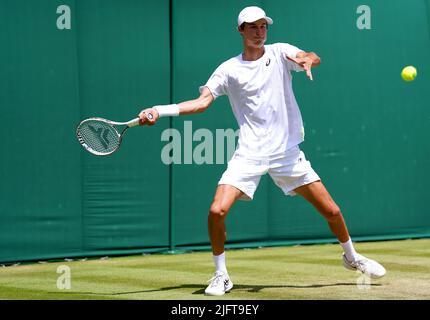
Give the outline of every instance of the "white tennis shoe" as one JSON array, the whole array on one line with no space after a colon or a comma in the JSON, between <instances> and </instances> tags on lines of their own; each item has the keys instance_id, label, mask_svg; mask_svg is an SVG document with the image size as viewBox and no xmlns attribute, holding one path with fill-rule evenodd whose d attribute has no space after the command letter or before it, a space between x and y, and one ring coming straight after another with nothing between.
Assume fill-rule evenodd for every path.
<instances>
[{"instance_id":1,"label":"white tennis shoe","mask_svg":"<svg viewBox=\"0 0 430 320\"><path fill-rule=\"evenodd\" d=\"M364 274L368 275L371 278L375 279L383 277L386 273L385 269L382 265L375 261L367 258L357 253L357 257L355 261L349 261L344 253L342 254L343 262L343 266L350 270L358 270Z\"/></svg>"},{"instance_id":2,"label":"white tennis shoe","mask_svg":"<svg viewBox=\"0 0 430 320\"><path fill-rule=\"evenodd\" d=\"M208 282L211 282L205 290L205 294L208 295L219 296L224 295L224 294L232 289L233 285L228 275L222 272L218 271L216 271L214 275Z\"/></svg>"}]
</instances>

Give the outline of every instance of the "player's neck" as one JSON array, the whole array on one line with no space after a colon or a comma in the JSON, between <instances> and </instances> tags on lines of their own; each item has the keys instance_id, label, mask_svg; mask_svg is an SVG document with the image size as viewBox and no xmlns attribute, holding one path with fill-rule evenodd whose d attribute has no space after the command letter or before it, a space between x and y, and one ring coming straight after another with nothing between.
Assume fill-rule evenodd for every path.
<instances>
[{"instance_id":1,"label":"player's neck","mask_svg":"<svg viewBox=\"0 0 430 320\"><path fill-rule=\"evenodd\" d=\"M253 61L257 60L263 56L265 52L264 46L260 47L261 48L249 47L245 46L242 55L242 59L245 61Z\"/></svg>"}]
</instances>

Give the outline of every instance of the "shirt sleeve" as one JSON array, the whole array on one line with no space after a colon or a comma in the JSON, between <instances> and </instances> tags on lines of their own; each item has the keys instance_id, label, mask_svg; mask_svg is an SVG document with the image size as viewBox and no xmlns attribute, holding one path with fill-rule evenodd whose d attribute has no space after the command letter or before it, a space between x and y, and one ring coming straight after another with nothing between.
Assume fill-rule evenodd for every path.
<instances>
[{"instance_id":1,"label":"shirt sleeve","mask_svg":"<svg viewBox=\"0 0 430 320\"><path fill-rule=\"evenodd\" d=\"M223 65L221 65L215 70L204 86L200 86L199 88L200 94L205 86L206 87L210 90L210 91L214 99L218 98L219 96L226 95L227 93L228 80L228 76L224 69Z\"/></svg>"},{"instance_id":2,"label":"shirt sleeve","mask_svg":"<svg viewBox=\"0 0 430 320\"><path fill-rule=\"evenodd\" d=\"M295 46L291 45L287 43L278 43L278 46L283 59L287 62L287 69L295 71L297 72L305 70L302 67L295 63L287 59L287 55L289 57L296 57L297 53L304 51Z\"/></svg>"}]
</instances>

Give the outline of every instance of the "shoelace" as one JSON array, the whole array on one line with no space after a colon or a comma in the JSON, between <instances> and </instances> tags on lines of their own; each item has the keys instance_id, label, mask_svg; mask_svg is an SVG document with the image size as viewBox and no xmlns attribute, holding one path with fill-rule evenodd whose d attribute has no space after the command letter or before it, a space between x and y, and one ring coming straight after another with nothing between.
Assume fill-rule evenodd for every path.
<instances>
[{"instance_id":1,"label":"shoelace","mask_svg":"<svg viewBox=\"0 0 430 320\"><path fill-rule=\"evenodd\" d=\"M352 262L351 264L361 271L366 271L366 262L369 260L365 258L362 258L362 259Z\"/></svg>"},{"instance_id":2,"label":"shoelace","mask_svg":"<svg viewBox=\"0 0 430 320\"><path fill-rule=\"evenodd\" d=\"M206 282L211 282L210 286L213 287L214 287L218 286L219 282L220 282L222 277L223 277L223 274L215 274L211 279Z\"/></svg>"}]
</instances>

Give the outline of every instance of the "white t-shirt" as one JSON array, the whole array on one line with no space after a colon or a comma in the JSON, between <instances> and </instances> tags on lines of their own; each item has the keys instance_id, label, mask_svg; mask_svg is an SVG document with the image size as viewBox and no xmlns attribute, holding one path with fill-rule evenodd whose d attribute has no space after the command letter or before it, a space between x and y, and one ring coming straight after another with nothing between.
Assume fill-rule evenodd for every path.
<instances>
[{"instance_id":1,"label":"white t-shirt","mask_svg":"<svg viewBox=\"0 0 430 320\"><path fill-rule=\"evenodd\" d=\"M222 63L214 72L205 85L211 92L215 100L218 96L227 95L240 129L238 145L236 152L251 157L258 157L273 156L284 153L288 149L301 143L304 139L304 132L301 114L292 90L292 81L291 70L298 71L304 71L301 67L286 59L286 55L293 57L301 50L294 46L284 43L278 43L270 45L265 45L265 54L256 61L244 61L241 54Z\"/></svg>"}]
</instances>

